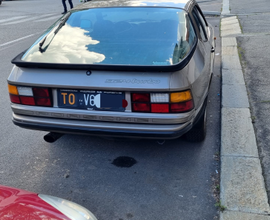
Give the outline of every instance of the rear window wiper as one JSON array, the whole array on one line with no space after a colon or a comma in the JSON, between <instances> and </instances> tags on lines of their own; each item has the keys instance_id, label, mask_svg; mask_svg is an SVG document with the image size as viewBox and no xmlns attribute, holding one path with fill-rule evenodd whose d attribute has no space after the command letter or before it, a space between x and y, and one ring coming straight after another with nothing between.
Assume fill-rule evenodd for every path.
<instances>
[{"instance_id":1,"label":"rear window wiper","mask_svg":"<svg viewBox=\"0 0 270 220\"><path fill-rule=\"evenodd\" d=\"M50 33L46 36L44 38L42 41L42 42L39 43L39 51L42 53L44 53L47 49L57 33L58 33L61 28L63 27L70 16L71 14L69 11L63 19L62 18L60 23L54 32L54 34L49 43L47 44L45 48L42 48L42 47L45 42L47 38L47 37Z\"/></svg>"}]
</instances>

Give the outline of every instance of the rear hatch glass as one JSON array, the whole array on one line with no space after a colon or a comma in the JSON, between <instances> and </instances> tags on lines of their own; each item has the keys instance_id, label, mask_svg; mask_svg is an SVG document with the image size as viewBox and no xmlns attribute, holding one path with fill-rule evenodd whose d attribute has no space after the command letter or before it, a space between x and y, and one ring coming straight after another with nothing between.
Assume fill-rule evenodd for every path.
<instances>
[{"instance_id":1,"label":"rear hatch glass","mask_svg":"<svg viewBox=\"0 0 270 220\"><path fill-rule=\"evenodd\" d=\"M172 8L132 7L122 7L120 8L96 8L79 11L75 11L68 15L64 21L60 21L33 45L22 57L22 61L29 62L65 64L78 64L123 65L164 66L168 66L180 63L187 55L195 43L195 35L194 30L187 14L184 10Z\"/></svg>"}]
</instances>

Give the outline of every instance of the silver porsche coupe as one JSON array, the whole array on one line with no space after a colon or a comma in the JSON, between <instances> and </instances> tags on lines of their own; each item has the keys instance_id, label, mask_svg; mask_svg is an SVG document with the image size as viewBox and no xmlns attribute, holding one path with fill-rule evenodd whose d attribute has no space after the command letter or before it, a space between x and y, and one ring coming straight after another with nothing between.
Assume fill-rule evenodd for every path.
<instances>
[{"instance_id":1,"label":"silver porsche coupe","mask_svg":"<svg viewBox=\"0 0 270 220\"><path fill-rule=\"evenodd\" d=\"M54 24L27 50L20 54L12 60L14 66L8 80L8 85L14 124L23 128L50 131L48 141L55 141L61 134L68 133L95 135L109 137L161 139L174 139L184 135L189 141L203 141L206 134L206 114L207 98L213 70L214 54L215 47L214 43L213 28L207 22L200 8L195 0L94 0L83 4L71 10Z\"/></svg>"}]
</instances>

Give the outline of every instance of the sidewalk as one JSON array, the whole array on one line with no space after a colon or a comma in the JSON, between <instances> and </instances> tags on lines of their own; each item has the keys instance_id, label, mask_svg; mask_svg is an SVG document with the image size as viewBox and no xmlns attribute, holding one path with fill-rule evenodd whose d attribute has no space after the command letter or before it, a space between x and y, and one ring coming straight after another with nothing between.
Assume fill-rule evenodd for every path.
<instances>
[{"instance_id":1,"label":"sidewalk","mask_svg":"<svg viewBox=\"0 0 270 220\"><path fill-rule=\"evenodd\" d=\"M230 14L231 6L229 0L223 0L223 4L221 16L222 59L222 105L221 116L222 120L221 135L221 177L220 192L221 205L226 207L225 211L220 213L220 220L270 220L270 211L261 164L259 157L257 143L251 118L249 101L246 86L244 79L243 72L240 62L237 42L236 37L242 34L237 16ZM251 7L255 7L253 3Z\"/></svg>"}]
</instances>

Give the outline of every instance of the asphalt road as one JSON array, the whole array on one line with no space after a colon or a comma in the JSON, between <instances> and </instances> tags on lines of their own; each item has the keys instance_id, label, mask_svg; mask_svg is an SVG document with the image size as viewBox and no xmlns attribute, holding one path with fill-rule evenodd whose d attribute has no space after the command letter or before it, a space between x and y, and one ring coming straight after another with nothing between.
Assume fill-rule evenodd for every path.
<instances>
[{"instance_id":1,"label":"asphalt road","mask_svg":"<svg viewBox=\"0 0 270 220\"><path fill-rule=\"evenodd\" d=\"M241 59L251 107L251 113L255 130L259 152L268 195L268 201L270 198L270 150L269 146L270 136L270 91L269 86L270 82L269 71L270 66L269 62L270 50L270 41L269 37L270 31L270 21L269 12L270 2L267 0L259 0L251 7L247 4L243 4L245 0L231 0L230 3L231 13L238 15L243 34L237 37L239 51L241 55Z\"/></svg>"},{"instance_id":2,"label":"asphalt road","mask_svg":"<svg viewBox=\"0 0 270 220\"><path fill-rule=\"evenodd\" d=\"M208 111L208 132L205 141L201 143L189 143L182 139L167 141L161 144L151 140L129 141L112 141L90 136L66 135L53 144L49 144L43 141L44 132L21 129L12 124L6 80L12 67L10 60L31 45L45 29L49 27L60 15L63 10L60 0L20 0L21 1L4 1L0 7L0 102L1 109L0 140L0 184L16 187L40 193L52 195L68 199L83 205L94 213L99 220L154 220L158 219L167 220L204 220L216 219L218 214L215 205L213 190L215 181L218 180L219 165L220 129L220 57L219 17L208 17L209 22L215 27L217 43L215 69L209 96ZM129 168L116 166L114 160L122 156L128 156L137 162ZM221 1L211 1L216 4Z\"/></svg>"}]
</instances>

